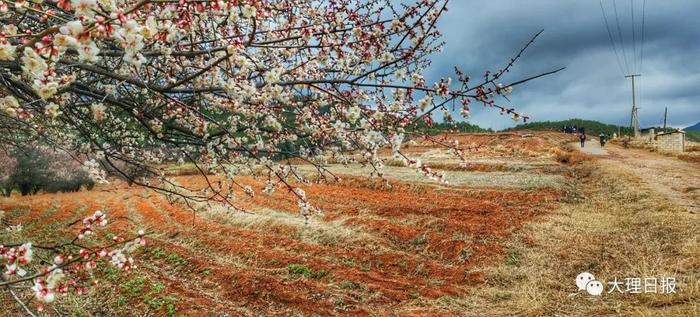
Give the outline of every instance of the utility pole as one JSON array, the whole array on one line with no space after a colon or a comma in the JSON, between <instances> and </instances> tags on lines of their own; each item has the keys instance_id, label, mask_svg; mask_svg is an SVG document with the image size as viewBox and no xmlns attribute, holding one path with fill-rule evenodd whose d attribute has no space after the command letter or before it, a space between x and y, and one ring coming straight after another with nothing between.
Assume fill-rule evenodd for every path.
<instances>
[{"instance_id":1,"label":"utility pole","mask_svg":"<svg viewBox=\"0 0 700 317\"><path fill-rule=\"evenodd\" d=\"M640 77L642 74L635 74L631 75L624 76L627 78L631 78L632 84L632 102L631 125L632 130L633 128L635 139L641 136L638 117L638 109L636 106L635 83L635 77Z\"/></svg>"},{"instance_id":2,"label":"utility pole","mask_svg":"<svg viewBox=\"0 0 700 317\"><path fill-rule=\"evenodd\" d=\"M664 120L664 126L663 124L664 132L667 126L667 109L668 111L667 107L665 107Z\"/></svg>"}]
</instances>

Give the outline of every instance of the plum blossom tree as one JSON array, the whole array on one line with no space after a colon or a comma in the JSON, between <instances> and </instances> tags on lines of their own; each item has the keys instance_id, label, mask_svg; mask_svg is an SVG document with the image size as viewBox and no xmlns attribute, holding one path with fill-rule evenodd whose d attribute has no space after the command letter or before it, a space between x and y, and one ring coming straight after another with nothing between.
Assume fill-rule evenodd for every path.
<instances>
[{"instance_id":1,"label":"plum blossom tree","mask_svg":"<svg viewBox=\"0 0 700 317\"><path fill-rule=\"evenodd\" d=\"M104 169L135 183L189 202L223 202L236 209L236 190L252 196L259 190L266 194L282 187L297 197L300 211L305 218L316 210L307 196L294 183L307 181L291 162L301 160L316 167L320 179L336 178L323 164L330 156L341 162L356 162L371 165L380 176L383 162L377 150L389 146L396 157L425 176L444 181L444 175L401 153L401 142L422 136L418 126L431 124L434 111L444 111L446 120L452 115L447 109L458 102L461 115L468 118L473 102L498 110L516 120L528 120L527 116L495 103L498 97L510 93L515 85L559 71L553 71L507 83L501 83L522 51L500 70L486 73L475 81L455 67L455 81L448 78L428 84L421 73L430 65L429 57L443 46L436 23L447 8L447 0L418 0L410 4L397 4L391 0L53 0L40 1L0 0L0 130L22 131L22 136L57 146L77 156L91 158L85 162L95 177L104 178ZM166 175L163 165L176 162L193 164L207 183L201 188L179 183ZM264 169L267 179L265 188L256 188L241 181L240 173L248 169ZM443 144L463 158L463 150L454 144ZM539 33L523 49L527 48Z\"/></svg>"},{"instance_id":2,"label":"plum blossom tree","mask_svg":"<svg viewBox=\"0 0 700 317\"><path fill-rule=\"evenodd\" d=\"M432 124L431 114L458 99L462 115L468 116L472 100L497 109L519 121L528 117L494 103L496 96L509 93L513 86L544 74L504 85L499 82L517 57L502 70L484 75L476 84L456 68L457 82L446 79L428 85L421 73L430 63L429 56L443 46L435 22L448 9L446 0L422 0L400 6L389 0L337 0L321 1L285 0L51 0L45 1L1 0L0 7L3 29L0 35L0 109L2 124L24 124L29 134L70 151L91 157L90 167L107 169L137 184L189 200L225 202L235 207L234 190L257 191L236 178L242 166L259 165L268 172L267 192L282 186L298 197L303 215L313 207L289 182L303 179L288 160L299 159L315 165L323 178L332 174L321 165L328 156L373 165L378 172L382 164L376 150L390 144L398 158L430 177L443 180L442 175L400 153L400 142L419 135L415 127L420 123ZM207 180L205 188L189 188L166 177L161 165L170 162L192 162ZM359 160L349 154L361 153ZM223 176L213 180L211 173Z\"/></svg>"}]
</instances>

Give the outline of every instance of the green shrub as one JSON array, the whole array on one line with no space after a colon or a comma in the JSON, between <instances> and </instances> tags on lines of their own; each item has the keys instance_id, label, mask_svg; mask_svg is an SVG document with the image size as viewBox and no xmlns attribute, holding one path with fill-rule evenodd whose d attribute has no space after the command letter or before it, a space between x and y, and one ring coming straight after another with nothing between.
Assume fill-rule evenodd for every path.
<instances>
[{"instance_id":1,"label":"green shrub","mask_svg":"<svg viewBox=\"0 0 700 317\"><path fill-rule=\"evenodd\" d=\"M14 171L9 180L13 187L20 191L23 196L31 194L36 194L44 185L48 183L53 176L50 167L49 160L35 148L25 148L23 149L15 149L12 154L17 163Z\"/></svg>"}]
</instances>

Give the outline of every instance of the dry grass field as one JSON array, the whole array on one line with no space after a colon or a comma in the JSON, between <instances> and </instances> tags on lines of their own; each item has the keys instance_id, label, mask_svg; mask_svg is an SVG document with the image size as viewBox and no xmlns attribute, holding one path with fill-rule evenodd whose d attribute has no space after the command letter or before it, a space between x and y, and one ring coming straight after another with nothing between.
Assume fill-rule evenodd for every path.
<instances>
[{"instance_id":1,"label":"dry grass field","mask_svg":"<svg viewBox=\"0 0 700 317\"><path fill-rule=\"evenodd\" d=\"M410 155L448 172L446 186L432 182L408 168L390 164L384 168L390 187L365 176L370 172L360 166L331 164L327 168L343 177L342 182L302 186L313 203L324 212L305 224L291 195L279 190L272 195L236 196L250 215L214 206L200 209L195 219L192 212L151 192L115 181L91 191L66 194L44 194L0 199L6 224L23 224L22 231L0 231L0 243L30 240L38 244L69 239L70 224L101 208L113 222L107 229L116 234L144 229L150 232L148 246L137 254L139 269L128 275L108 268L93 272L101 282L89 295L64 297L47 310L47 314L65 316L424 316L585 316L597 315L684 316L700 315L700 218L656 189L652 180L619 167L625 160L603 157L589 157L569 147L573 137L556 133L519 134L511 133L448 136L474 148L466 165L426 142L418 142L405 149ZM579 292L574 282L576 275L587 270L604 282L627 277L674 277L678 282L675 294L604 294L598 297ZM0 315L15 316L23 314L7 292L0 292ZM203 180L183 172L177 181L195 184ZM264 187L264 180L248 176L242 181Z\"/></svg>"}]
</instances>

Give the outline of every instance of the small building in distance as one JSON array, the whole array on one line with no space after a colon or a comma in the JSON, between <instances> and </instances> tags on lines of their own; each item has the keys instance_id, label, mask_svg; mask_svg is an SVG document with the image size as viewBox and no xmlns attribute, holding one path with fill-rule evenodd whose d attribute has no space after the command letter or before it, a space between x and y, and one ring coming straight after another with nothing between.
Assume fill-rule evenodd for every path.
<instances>
[{"instance_id":1,"label":"small building in distance","mask_svg":"<svg viewBox=\"0 0 700 317\"><path fill-rule=\"evenodd\" d=\"M655 135L654 140L656 147L659 151L676 152L683 152L685 148L685 142L686 132L681 130L674 130L676 131L665 132L659 133Z\"/></svg>"},{"instance_id":2,"label":"small building in distance","mask_svg":"<svg viewBox=\"0 0 700 317\"><path fill-rule=\"evenodd\" d=\"M652 143L655 141L656 131L655 133L655 128L645 128L640 130L641 136L641 138L643 141Z\"/></svg>"}]
</instances>

